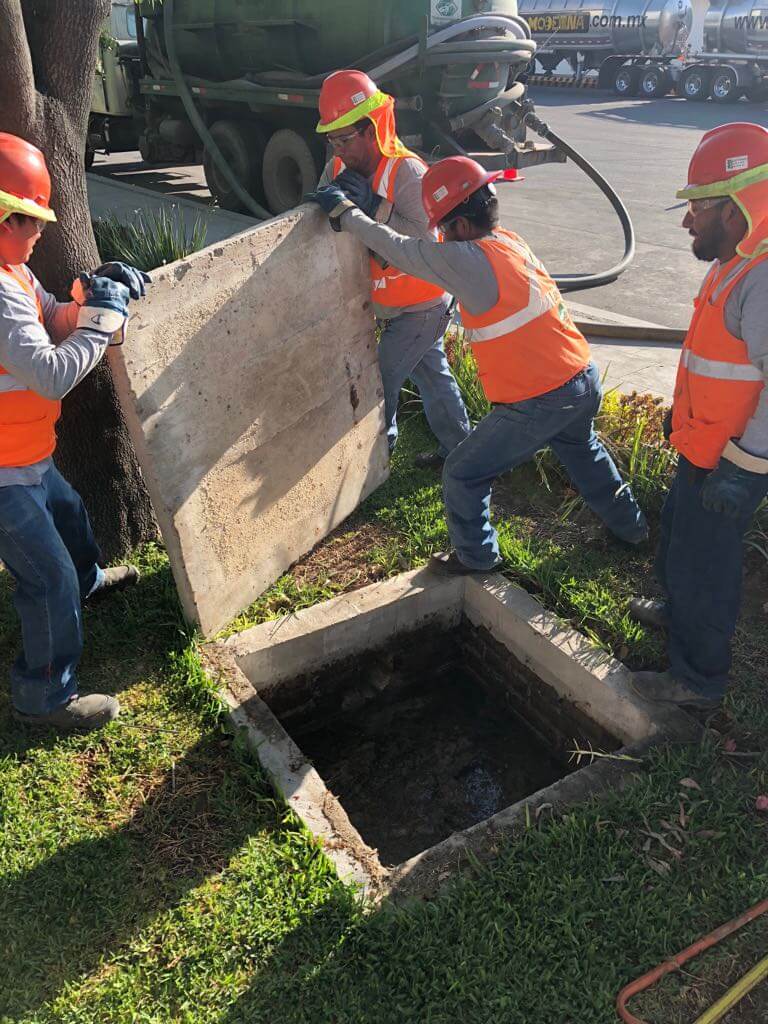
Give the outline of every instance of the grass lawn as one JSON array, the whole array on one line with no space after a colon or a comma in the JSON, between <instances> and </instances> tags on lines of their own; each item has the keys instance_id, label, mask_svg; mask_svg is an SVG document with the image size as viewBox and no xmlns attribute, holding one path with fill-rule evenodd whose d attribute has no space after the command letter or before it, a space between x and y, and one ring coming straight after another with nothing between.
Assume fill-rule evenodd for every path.
<instances>
[{"instance_id":1,"label":"grass lawn","mask_svg":"<svg viewBox=\"0 0 768 1024\"><path fill-rule=\"evenodd\" d=\"M757 554L750 560L745 614L737 636L734 686L725 710L712 720L698 748L661 750L632 788L552 820L546 814L490 864L459 876L433 901L371 912L333 874L313 840L274 798L255 762L225 730L196 661L194 640L181 617L164 552L150 546L139 556L144 574L140 588L86 612L87 650L81 675L84 690L104 688L120 695L123 716L100 735L66 739L30 733L10 720L5 689L0 695L0 1021L60 1024L411 1024L607 1024L615 1020L614 999L622 985L768 895L768 816L755 811L755 798L768 790L766 568ZM565 485L542 465L550 491L534 466L521 469L497 488L496 505L508 573L631 665L660 665L662 644L626 617L626 597L650 586L652 553L630 554L610 543L591 516L577 507L564 516ZM406 424L389 480L346 525L263 596L235 625L241 628L416 565L447 542L437 475L412 469L413 454L430 443L421 419L413 417ZM759 924L633 1004L634 1012L657 1024L682 1024L694 1018L768 950L768 924ZM17 643L10 587L0 579L1 657L6 671ZM768 1018L766 996L759 988L727 1024L755 1024Z\"/></svg>"}]
</instances>

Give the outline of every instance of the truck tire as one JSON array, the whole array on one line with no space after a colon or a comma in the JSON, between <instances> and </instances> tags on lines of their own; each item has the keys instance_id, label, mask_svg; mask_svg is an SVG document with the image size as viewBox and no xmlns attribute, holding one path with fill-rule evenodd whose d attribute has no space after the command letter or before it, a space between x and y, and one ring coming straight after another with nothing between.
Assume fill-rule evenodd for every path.
<instances>
[{"instance_id":1,"label":"truck tire","mask_svg":"<svg viewBox=\"0 0 768 1024\"><path fill-rule=\"evenodd\" d=\"M657 98L665 96L670 91L671 81L667 72L663 67L651 66L641 73L639 81L639 94L644 98Z\"/></svg>"},{"instance_id":2,"label":"truck tire","mask_svg":"<svg viewBox=\"0 0 768 1024\"><path fill-rule=\"evenodd\" d=\"M96 153L96 149L86 143L84 158L84 163L86 171L89 171L93 165Z\"/></svg>"},{"instance_id":3,"label":"truck tire","mask_svg":"<svg viewBox=\"0 0 768 1024\"><path fill-rule=\"evenodd\" d=\"M280 129L272 135L264 152L262 171L263 182L267 205L271 212L277 214L282 213L300 204L304 195L315 188L322 170L322 156L321 147L310 144L302 135L291 129Z\"/></svg>"},{"instance_id":4,"label":"truck tire","mask_svg":"<svg viewBox=\"0 0 768 1024\"><path fill-rule=\"evenodd\" d=\"M711 78L710 91L710 95L715 102L722 103L729 103L734 102L740 98L742 90L738 82L738 78L735 72L729 68L725 68L715 71Z\"/></svg>"},{"instance_id":5,"label":"truck tire","mask_svg":"<svg viewBox=\"0 0 768 1024\"><path fill-rule=\"evenodd\" d=\"M613 89L615 94L624 97L637 95L639 82L639 69L630 65L626 65L619 68L614 78Z\"/></svg>"},{"instance_id":6,"label":"truck tire","mask_svg":"<svg viewBox=\"0 0 768 1024\"><path fill-rule=\"evenodd\" d=\"M210 126L210 133L242 187L260 204L264 198L261 176L261 168L266 141L264 130L255 122L221 120ZM203 156L205 178L209 189L221 208L237 212L249 212L217 166L210 152L206 149Z\"/></svg>"},{"instance_id":7,"label":"truck tire","mask_svg":"<svg viewBox=\"0 0 768 1024\"><path fill-rule=\"evenodd\" d=\"M684 96L687 100L696 101L702 101L706 100L709 94L710 80L710 74L706 69L694 67L688 70L682 77L680 83L680 94Z\"/></svg>"}]
</instances>

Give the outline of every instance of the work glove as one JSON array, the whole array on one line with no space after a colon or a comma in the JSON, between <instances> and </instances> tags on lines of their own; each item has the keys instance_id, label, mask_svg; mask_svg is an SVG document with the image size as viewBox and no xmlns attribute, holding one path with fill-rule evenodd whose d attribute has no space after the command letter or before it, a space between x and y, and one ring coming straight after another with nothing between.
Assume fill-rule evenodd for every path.
<instances>
[{"instance_id":1,"label":"work glove","mask_svg":"<svg viewBox=\"0 0 768 1024\"><path fill-rule=\"evenodd\" d=\"M364 176L352 170L344 169L334 180L334 184L340 187L349 199L371 219L374 219L383 198L374 192L369 180Z\"/></svg>"},{"instance_id":2,"label":"work glove","mask_svg":"<svg viewBox=\"0 0 768 1024\"><path fill-rule=\"evenodd\" d=\"M138 299L144 296L146 292L146 285L152 282L148 274L128 264L116 260L102 265L93 272L93 276L107 278L120 283L128 287L131 299Z\"/></svg>"},{"instance_id":3,"label":"work glove","mask_svg":"<svg viewBox=\"0 0 768 1024\"><path fill-rule=\"evenodd\" d=\"M750 515L757 507L768 490L768 460L750 455L730 440L723 453L717 466L709 475L702 486L701 495L702 505L707 510L735 520Z\"/></svg>"},{"instance_id":4,"label":"work glove","mask_svg":"<svg viewBox=\"0 0 768 1024\"><path fill-rule=\"evenodd\" d=\"M669 442L673 430L672 423L672 409L668 409L663 417L662 426L662 433L665 440Z\"/></svg>"},{"instance_id":5,"label":"work glove","mask_svg":"<svg viewBox=\"0 0 768 1024\"><path fill-rule=\"evenodd\" d=\"M335 183L318 188L316 191L306 194L304 200L319 205L330 218L331 227L337 231L341 231L340 218L346 210L355 208L355 205Z\"/></svg>"},{"instance_id":6,"label":"work glove","mask_svg":"<svg viewBox=\"0 0 768 1024\"><path fill-rule=\"evenodd\" d=\"M128 307L130 292L126 285L108 278L81 274L73 287L73 297L79 302L74 292L83 299L77 321L77 327L99 331L110 335L124 330L128 315Z\"/></svg>"}]
</instances>

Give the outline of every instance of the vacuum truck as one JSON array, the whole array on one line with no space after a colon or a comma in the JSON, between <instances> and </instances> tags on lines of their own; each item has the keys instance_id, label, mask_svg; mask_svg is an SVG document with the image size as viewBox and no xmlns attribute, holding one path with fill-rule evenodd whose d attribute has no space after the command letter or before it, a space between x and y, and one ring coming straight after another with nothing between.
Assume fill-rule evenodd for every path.
<instances>
[{"instance_id":1,"label":"vacuum truck","mask_svg":"<svg viewBox=\"0 0 768 1024\"><path fill-rule=\"evenodd\" d=\"M385 4L352 0L336 0L319 6L314 0L160 0L117 0L115 7L129 7L134 17L135 39L115 40L103 33L102 50L108 45L130 90L123 105L113 97L113 113L100 107L92 116L89 147L123 150L137 146L146 162L202 162L210 192L224 209L243 210L263 219L295 207L315 187L328 155L317 132L319 89L332 71L351 66L366 72L395 99L398 129L404 143L430 161L452 155L468 155L510 180L523 168L572 160L602 190L619 218L624 236L624 257L606 272L562 275L557 279L563 291L599 286L615 279L633 259L635 234L624 204L595 168L538 118L521 77L537 51L527 22L517 14L517 0L390 0Z\"/></svg>"},{"instance_id":2,"label":"vacuum truck","mask_svg":"<svg viewBox=\"0 0 768 1024\"><path fill-rule=\"evenodd\" d=\"M346 0L320 5L310 0L144 0L135 7L135 45L118 45L119 62L132 86L129 98L134 142L147 162L202 160L209 189L222 208L249 209L243 190L262 208L276 214L295 206L316 182L325 160L324 146L315 132L320 85L329 72L344 67L361 68L395 97L399 129L413 149L436 156L470 152L491 169L515 171L535 164L564 161L565 155L549 142L528 140L525 120L532 110L518 77L536 52L526 21L518 17L516 0L393 0L385 5ZM124 113L116 107L112 118L92 124L92 147L108 135L111 149L126 149L124 129L114 131Z\"/></svg>"}]
</instances>

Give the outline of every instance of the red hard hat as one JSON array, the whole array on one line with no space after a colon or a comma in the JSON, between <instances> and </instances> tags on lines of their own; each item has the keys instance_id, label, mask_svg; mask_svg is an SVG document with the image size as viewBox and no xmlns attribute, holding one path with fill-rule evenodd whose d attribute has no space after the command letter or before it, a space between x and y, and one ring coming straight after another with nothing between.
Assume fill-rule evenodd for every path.
<instances>
[{"instance_id":1,"label":"red hard hat","mask_svg":"<svg viewBox=\"0 0 768 1024\"><path fill-rule=\"evenodd\" d=\"M323 82L319 99L320 122L317 129L320 132L334 131L338 127L343 127L363 118L370 112L367 108L371 105L365 101L375 102L375 98L385 98L376 85L366 73L356 70L341 70L329 75ZM366 107L359 117L349 117L358 107ZM345 123L341 125L336 124L343 119Z\"/></svg>"},{"instance_id":2,"label":"red hard hat","mask_svg":"<svg viewBox=\"0 0 768 1024\"><path fill-rule=\"evenodd\" d=\"M768 169L768 129L758 124L737 122L720 126L705 133L695 151L689 164L687 185L676 194L681 198L704 198L710 195L728 194L725 185L730 179L761 167Z\"/></svg>"},{"instance_id":3,"label":"red hard hat","mask_svg":"<svg viewBox=\"0 0 768 1024\"><path fill-rule=\"evenodd\" d=\"M447 217L450 212L481 188L493 181L499 176L498 172L488 172L477 162L467 157L457 156L444 159L429 167L422 180L422 200L429 219L429 228L434 228Z\"/></svg>"},{"instance_id":4,"label":"red hard hat","mask_svg":"<svg viewBox=\"0 0 768 1024\"><path fill-rule=\"evenodd\" d=\"M0 211L7 213L19 213L49 221L55 221L56 217L50 206L51 181L42 152L24 139L5 133L0 133Z\"/></svg>"}]
</instances>

